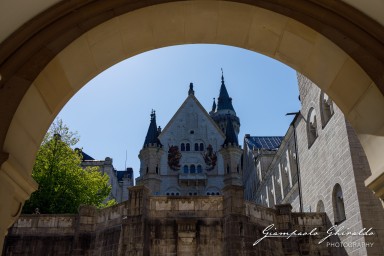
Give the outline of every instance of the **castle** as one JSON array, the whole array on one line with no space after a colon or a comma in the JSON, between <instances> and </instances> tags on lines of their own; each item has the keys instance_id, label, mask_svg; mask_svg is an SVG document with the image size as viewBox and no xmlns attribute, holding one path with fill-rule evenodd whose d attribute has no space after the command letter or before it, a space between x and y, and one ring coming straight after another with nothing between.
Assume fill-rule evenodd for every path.
<instances>
[{"instance_id":1,"label":"castle","mask_svg":"<svg viewBox=\"0 0 384 256\"><path fill-rule=\"evenodd\" d=\"M140 176L136 180L137 184L147 186L154 195L177 195L184 196L221 195L225 185L233 184L241 186L241 157L242 151L237 139L241 122L237 116L226 88L223 75L217 105L215 100L209 115L194 95L193 83L189 87L188 96L163 130L157 127L155 112L151 113L151 120L143 147L139 154L140 162Z\"/></svg>"},{"instance_id":2,"label":"castle","mask_svg":"<svg viewBox=\"0 0 384 256\"><path fill-rule=\"evenodd\" d=\"M298 74L301 108L294 116L285 136L275 136L265 137L246 135L241 149L238 139L241 120L237 117L222 74L220 94L209 113L200 105L191 83L187 98L163 130L156 124L156 113L152 110L149 128L139 155L140 161L140 175L136 180L137 186L129 188L129 199L121 204L102 210L84 206L77 215L22 215L11 229L5 243L4 255L37 255L43 251L49 254L76 255L384 255L384 217L382 203L364 185L364 181L370 174L369 165L357 137L341 112L329 97L304 76ZM253 246L258 239L262 238L266 228L273 224L275 229L286 234L296 230L308 234L303 236L266 238ZM330 236L326 241L320 242L334 224L353 234ZM371 230L371 233L358 234L362 230ZM309 235L311 230L316 230L317 234ZM52 242L44 246L44 241Z\"/></svg>"}]
</instances>

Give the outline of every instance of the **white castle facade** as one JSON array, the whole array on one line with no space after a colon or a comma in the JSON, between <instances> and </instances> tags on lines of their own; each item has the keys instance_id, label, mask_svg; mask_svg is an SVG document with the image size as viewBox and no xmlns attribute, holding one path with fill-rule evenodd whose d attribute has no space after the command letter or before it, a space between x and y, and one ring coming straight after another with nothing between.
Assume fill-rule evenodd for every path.
<instances>
[{"instance_id":1,"label":"white castle facade","mask_svg":"<svg viewBox=\"0 0 384 256\"><path fill-rule=\"evenodd\" d=\"M154 195L196 196L209 195L221 195L225 183L241 185L241 155L242 151L238 143L238 136L240 123L232 104L232 100L229 96L222 75L222 81L217 106L215 101L210 114L205 110L194 95L193 85L191 82L187 98L163 130L157 127L155 112L151 113L151 121L143 147L139 154L140 162L140 177L136 178L137 185L146 185Z\"/></svg>"}]
</instances>

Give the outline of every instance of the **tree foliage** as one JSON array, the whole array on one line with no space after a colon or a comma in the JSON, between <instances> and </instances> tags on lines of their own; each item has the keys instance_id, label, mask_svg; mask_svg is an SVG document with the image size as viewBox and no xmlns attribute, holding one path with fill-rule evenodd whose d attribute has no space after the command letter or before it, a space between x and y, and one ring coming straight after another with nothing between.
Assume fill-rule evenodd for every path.
<instances>
[{"instance_id":1,"label":"tree foliage","mask_svg":"<svg viewBox=\"0 0 384 256\"><path fill-rule=\"evenodd\" d=\"M99 207L103 207L102 201L109 195L111 188L108 182L110 178L105 174L101 174L96 167L81 168L81 152L72 149L71 146L74 146L79 140L77 133L71 132L62 120L58 119L53 123L45 136L36 158L35 164L33 168L32 176L39 185L39 189L32 194L30 199L24 204L23 213L33 213L37 207L40 213L76 213L80 204L93 205Z\"/></svg>"}]
</instances>

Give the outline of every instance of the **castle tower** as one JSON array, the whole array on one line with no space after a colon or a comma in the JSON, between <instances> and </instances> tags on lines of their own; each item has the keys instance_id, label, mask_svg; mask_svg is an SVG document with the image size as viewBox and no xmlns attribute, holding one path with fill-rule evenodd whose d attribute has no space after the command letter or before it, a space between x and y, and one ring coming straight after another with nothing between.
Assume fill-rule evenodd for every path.
<instances>
[{"instance_id":1,"label":"castle tower","mask_svg":"<svg viewBox=\"0 0 384 256\"><path fill-rule=\"evenodd\" d=\"M226 138L220 152L222 154L224 162L224 184L225 186L229 185L233 185L242 186L241 171L241 159L242 151L239 145L237 135L234 129L234 125L232 120L230 114L227 114L226 119Z\"/></svg>"},{"instance_id":2,"label":"castle tower","mask_svg":"<svg viewBox=\"0 0 384 256\"><path fill-rule=\"evenodd\" d=\"M226 134L227 120L227 116L228 114L233 126L236 136L239 134L240 125L240 121L236 114L232 104L232 99L229 95L226 87L223 74L223 70L222 69L221 84L219 96L217 100L217 106L214 98L212 109L209 114L212 118L217 124L220 128L224 134Z\"/></svg>"},{"instance_id":3,"label":"castle tower","mask_svg":"<svg viewBox=\"0 0 384 256\"><path fill-rule=\"evenodd\" d=\"M223 190L224 200L224 213L227 215L239 214L243 214L244 210L244 205L241 203L244 196L243 188L242 183L241 160L242 150L238 143L238 139L234 129L234 125L231 119L230 114L227 114L226 131L226 138L221 148L220 152L223 157L224 167L224 186ZM226 221L231 221L230 218Z\"/></svg>"},{"instance_id":4,"label":"castle tower","mask_svg":"<svg viewBox=\"0 0 384 256\"><path fill-rule=\"evenodd\" d=\"M161 132L161 127L157 127L156 120L156 116L155 111L152 111L150 123L144 143L143 147L139 154L140 164L140 176L137 180L137 185L144 185L150 190L152 194L158 194L160 190L160 185L161 181L160 176L160 159L164 152L162 145L159 140L158 137Z\"/></svg>"}]
</instances>

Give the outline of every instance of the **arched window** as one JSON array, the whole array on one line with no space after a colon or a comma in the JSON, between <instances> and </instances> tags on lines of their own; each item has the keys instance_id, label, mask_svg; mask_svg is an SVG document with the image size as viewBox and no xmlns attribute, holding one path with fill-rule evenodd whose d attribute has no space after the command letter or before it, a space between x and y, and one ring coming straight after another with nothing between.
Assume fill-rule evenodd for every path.
<instances>
[{"instance_id":1,"label":"arched window","mask_svg":"<svg viewBox=\"0 0 384 256\"><path fill-rule=\"evenodd\" d=\"M334 215L334 221L336 225L340 224L342 222L346 219L345 211L344 200L342 190L340 185L338 184L337 183L334 187L333 192L332 199Z\"/></svg>"},{"instance_id":2,"label":"arched window","mask_svg":"<svg viewBox=\"0 0 384 256\"><path fill-rule=\"evenodd\" d=\"M185 151L185 144L183 143L181 143L181 151Z\"/></svg>"},{"instance_id":3,"label":"arched window","mask_svg":"<svg viewBox=\"0 0 384 256\"><path fill-rule=\"evenodd\" d=\"M204 151L204 144L202 143L200 143L200 151Z\"/></svg>"},{"instance_id":4,"label":"arched window","mask_svg":"<svg viewBox=\"0 0 384 256\"><path fill-rule=\"evenodd\" d=\"M184 165L183 170L184 173L189 173L189 169L187 165Z\"/></svg>"},{"instance_id":5,"label":"arched window","mask_svg":"<svg viewBox=\"0 0 384 256\"><path fill-rule=\"evenodd\" d=\"M195 165L192 164L190 167L190 173L196 173L196 169Z\"/></svg>"},{"instance_id":6,"label":"arched window","mask_svg":"<svg viewBox=\"0 0 384 256\"><path fill-rule=\"evenodd\" d=\"M228 164L227 165L227 174L231 173L230 172L230 168Z\"/></svg>"},{"instance_id":7,"label":"arched window","mask_svg":"<svg viewBox=\"0 0 384 256\"><path fill-rule=\"evenodd\" d=\"M324 204L322 200L319 200L316 207L316 212L325 212L325 209Z\"/></svg>"},{"instance_id":8,"label":"arched window","mask_svg":"<svg viewBox=\"0 0 384 256\"><path fill-rule=\"evenodd\" d=\"M199 151L199 147L198 143L195 143L194 145L194 149L195 151Z\"/></svg>"},{"instance_id":9,"label":"arched window","mask_svg":"<svg viewBox=\"0 0 384 256\"><path fill-rule=\"evenodd\" d=\"M312 107L308 113L307 124L307 125L308 147L310 148L316 139L318 135L317 128L317 124L316 113L314 109Z\"/></svg>"},{"instance_id":10,"label":"arched window","mask_svg":"<svg viewBox=\"0 0 384 256\"><path fill-rule=\"evenodd\" d=\"M202 166L201 165L197 165L197 173L202 173Z\"/></svg>"},{"instance_id":11,"label":"arched window","mask_svg":"<svg viewBox=\"0 0 384 256\"><path fill-rule=\"evenodd\" d=\"M190 151L190 144L188 143L186 143L186 151Z\"/></svg>"},{"instance_id":12,"label":"arched window","mask_svg":"<svg viewBox=\"0 0 384 256\"><path fill-rule=\"evenodd\" d=\"M320 97L320 111L322 126L324 128L334 113L333 104L332 100L330 99L328 95L323 92L321 92Z\"/></svg>"}]
</instances>

